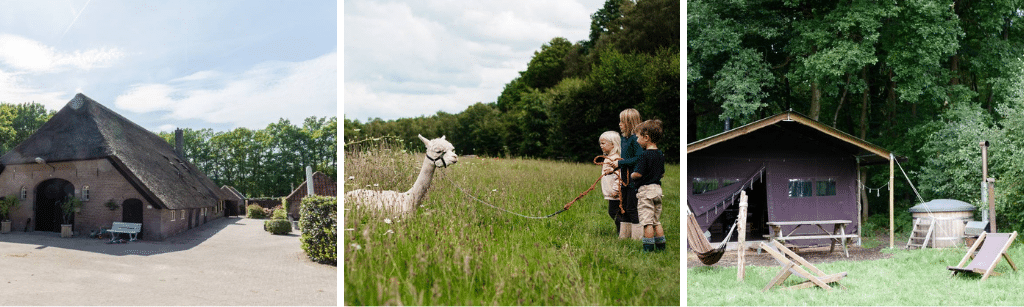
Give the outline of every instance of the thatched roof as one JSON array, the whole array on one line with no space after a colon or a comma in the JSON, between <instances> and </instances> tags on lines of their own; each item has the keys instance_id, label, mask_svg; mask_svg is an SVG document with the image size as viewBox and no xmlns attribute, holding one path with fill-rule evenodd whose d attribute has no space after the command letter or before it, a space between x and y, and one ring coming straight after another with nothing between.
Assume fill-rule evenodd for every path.
<instances>
[{"instance_id":1,"label":"thatched roof","mask_svg":"<svg viewBox=\"0 0 1024 307\"><path fill-rule=\"evenodd\" d=\"M221 187L221 190L224 194L230 200L243 200L247 198L247 197L243 195L243 194L233 187L225 185Z\"/></svg>"},{"instance_id":2,"label":"thatched roof","mask_svg":"<svg viewBox=\"0 0 1024 307\"><path fill-rule=\"evenodd\" d=\"M161 137L145 129L84 95L79 93L63 108L26 140L0 158L1 166L37 163L35 158L42 158L46 163L100 159L108 159L114 166L149 202L162 209L180 209L216 206L223 197L219 188L192 164L176 155L173 147Z\"/></svg>"}]
</instances>

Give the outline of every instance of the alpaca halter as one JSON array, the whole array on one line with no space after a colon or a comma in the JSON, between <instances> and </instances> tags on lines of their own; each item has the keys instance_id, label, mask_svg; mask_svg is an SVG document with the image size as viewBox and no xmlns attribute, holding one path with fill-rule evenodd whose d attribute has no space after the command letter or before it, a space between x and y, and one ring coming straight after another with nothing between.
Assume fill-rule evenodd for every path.
<instances>
[{"instance_id":1,"label":"alpaca halter","mask_svg":"<svg viewBox=\"0 0 1024 307\"><path fill-rule=\"evenodd\" d=\"M425 154L426 158L435 164L436 167L436 161L440 160L442 163L444 168L446 168L448 166L446 162L443 158L444 156L444 152L443 152L436 158L432 158L428 155Z\"/></svg>"}]
</instances>

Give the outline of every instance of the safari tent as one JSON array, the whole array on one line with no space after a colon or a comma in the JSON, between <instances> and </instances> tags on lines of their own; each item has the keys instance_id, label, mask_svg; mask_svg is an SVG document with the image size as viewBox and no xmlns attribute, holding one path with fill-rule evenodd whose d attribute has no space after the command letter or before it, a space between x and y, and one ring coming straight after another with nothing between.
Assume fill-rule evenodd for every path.
<instances>
[{"instance_id":1,"label":"safari tent","mask_svg":"<svg viewBox=\"0 0 1024 307\"><path fill-rule=\"evenodd\" d=\"M858 181L861 166L883 164L889 164L890 243L892 244L892 219L893 197L891 192L894 156L890 151L840 131L790 110L692 143L687 145L687 203L702 231L712 232L711 241L721 241L737 218L738 196L744 189L749 197L747 238L760 239L772 231L765 223L816 220L850 220L845 232L860 235L863 209ZM793 243L801 245L813 245L829 242L825 240L801 240ZM783 233L792 230L791 226L782 228Z\"/></svg>"}]
</instances>

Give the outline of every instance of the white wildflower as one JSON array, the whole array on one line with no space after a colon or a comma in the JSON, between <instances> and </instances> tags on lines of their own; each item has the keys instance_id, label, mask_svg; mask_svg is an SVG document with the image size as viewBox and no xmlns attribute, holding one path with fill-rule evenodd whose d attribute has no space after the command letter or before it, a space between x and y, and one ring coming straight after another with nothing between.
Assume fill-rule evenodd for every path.
<instances>
[{"instance_id":1,"label":"white wildflower","mask_svg":"<svg viewBox=\"0 0 1024 307\"><path fill-rule=\"evenodd\" d=\"M390 229L388 229L385 233L385 235L389 235L394 233L394 231Z\"/></svg>"},{"instance_id":2,"label":"white wildflower","mask_svg":"<svg viewBox=\"0 0 1024 307\"><path fill-rule=\"evenodd\" d=\"M348 180L354 180L354 176L350 176L349 175Z\"/></svg>"},{"instance_id":3,"label":"white wildflower","mask_svg":"<svg viewBox=\"0 0 1024 307\"><path fill-rule=\"evenodd\" d=\"M360 250L363 248L360 245L356 243L353 243L349 246L351 246L356 250Z\"/></svg>"},{"instance_id":4,"label":"white wildflower","mask_svg":"<svg viewBox=\"0 0 1024 307\"><path fill-rule=\"evenodd\" d=\"M392 220L388 218L385 218L384 221L386 224L391 224L392 222Z\"/></svg>"}]
</instances>

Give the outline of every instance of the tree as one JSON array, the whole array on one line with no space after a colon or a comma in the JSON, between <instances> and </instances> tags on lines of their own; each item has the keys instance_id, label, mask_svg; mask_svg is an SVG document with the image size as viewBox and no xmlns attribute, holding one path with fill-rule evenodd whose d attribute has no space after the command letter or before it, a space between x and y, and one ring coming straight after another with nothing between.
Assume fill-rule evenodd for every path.
<instances>
[{"instance_id":1,"label":"tree","mask_svg":"<svg viewBox=\"0 0 1024 307\"><path fill-rule=\"evenodd\" d=\"M558 83L562 78L566 66L564 59L572 47L572 45L566 38L556 37L549 42L541 46L540 51L534 52L534 56L529 63L526 71L521 72L522 80L526 86L537 89L546 89L551 87Z\"/></svg>"}]
</instances>

